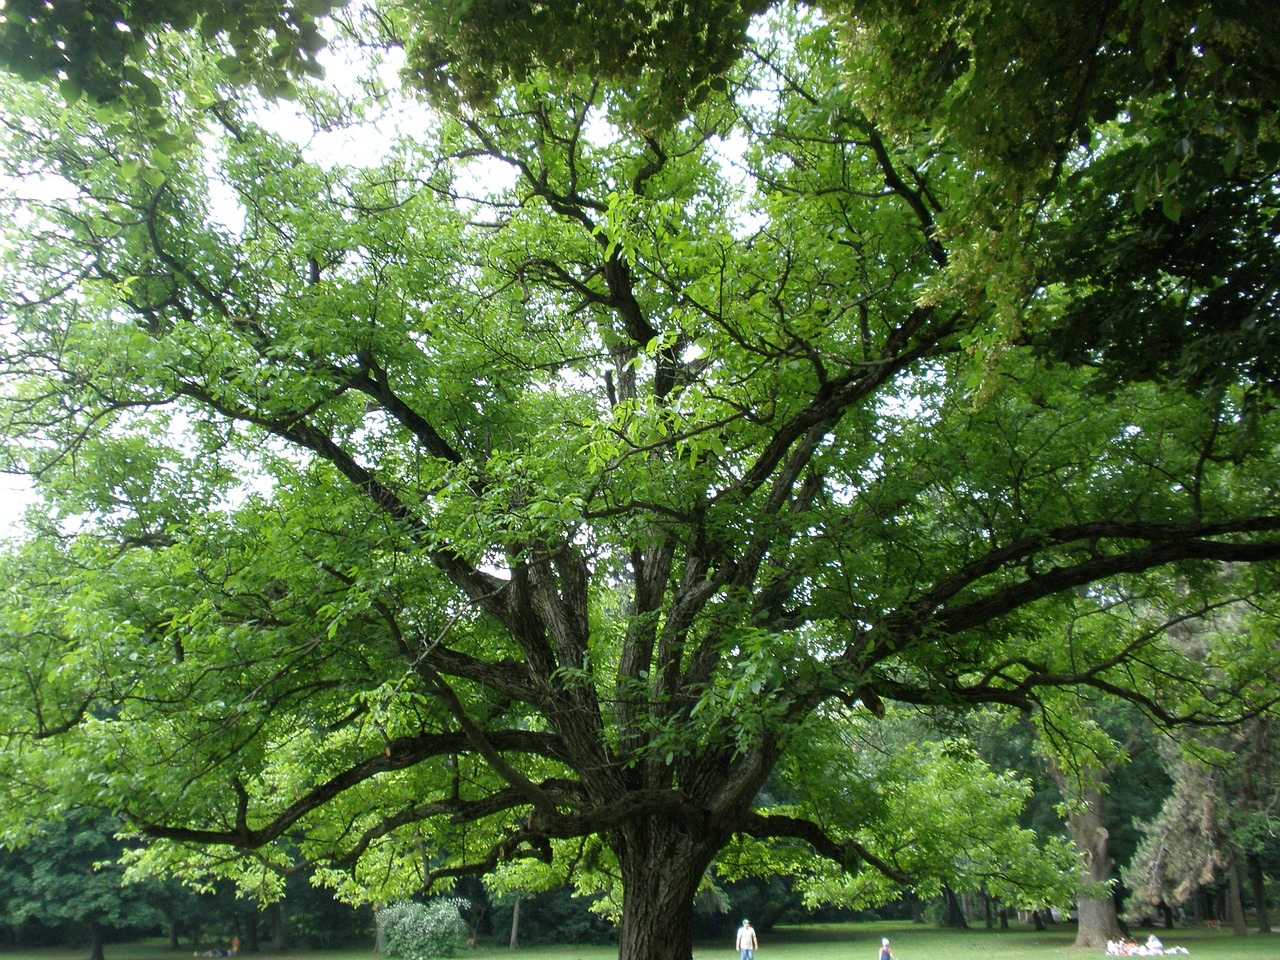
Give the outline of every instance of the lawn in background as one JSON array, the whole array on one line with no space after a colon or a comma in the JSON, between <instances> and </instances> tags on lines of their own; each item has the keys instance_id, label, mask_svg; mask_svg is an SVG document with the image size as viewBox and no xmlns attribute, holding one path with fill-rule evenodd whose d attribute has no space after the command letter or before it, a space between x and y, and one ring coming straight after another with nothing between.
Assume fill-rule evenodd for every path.
<instances>
[{"instance_id":1,"label":"lawn in background","mask_svg":"<svg viewBox=\"0 0 1280 960\"><path fill-rule=\"evenodd\" d=\"M900 921L877 923L783 926L762 934L757 960L876 960L881 936L889 936L896 960L1102 960L1102 952L1074 948L1074 929L1063 925L1040 933L1027 926L1014 925L1007 931L989 931L979 926L963 932ZM1167 947L1184 946L1190 951L1190 960L1280 960L1280 934L1252 934L1240 939L1223 930L1191 929L1154 930ZM485 945L458 953L457 960L617 960L616 946L538 946L511 951L504 946ZM172 952L164 942L149 941L106 946L106 960L193 960L191 947ZM246 960L376 960L371 946L321 951L302 950L241 955ZM0 960L87 960L87 947L20 950L0 946ZM737 960L732 946L736 926L726 923L723 944L703 941L694 946L694 960ZM1141 931L1140 940L1153 931Z\"/></svg>"},{"instance_id":2,"label":"lawn in background","mask_svg":"<svg viewBox=\"0 0 1280 960\"><path fill-rule=\"evenodd\" d=\"M775 929L762 945L756 960L876 960L881 937L889 937L895 960L1091 960L1103 958L1103 951L1075 948L1075 926L1057 925L1042 933L1030 926L1012 924L1008 931L990 930L978 925L964 932L901 921L868 924L810 925ZM1188 929L1134 931L1136 939L1145 940L1153 931L1167 947L1184 946L1190 951L1189 960L1280 960L1280 934L1254 934L1239 939L1222 930ZM735 960L732 950L707 950L695 950L695 960ZM766 954L764 947L772 943L778 955Z\"/></svg>"}]
</instances>

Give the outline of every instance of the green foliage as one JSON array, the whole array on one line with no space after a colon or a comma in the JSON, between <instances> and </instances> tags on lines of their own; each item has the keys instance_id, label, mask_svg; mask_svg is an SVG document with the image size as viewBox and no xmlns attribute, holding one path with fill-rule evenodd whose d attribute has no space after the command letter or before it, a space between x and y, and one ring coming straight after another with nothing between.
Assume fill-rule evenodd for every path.
<instances>
[{"instance_id":1,"label":"green foliage","mask_svg":"<svg viewBox=\"0 0 1280 960\"><path fill-rule=\"evenodd\" d=\"M91 928L134 935L155 929L161 921L166 892L160 883L129 884L117 862L123 846L112 836L119 823L109 818L74 817L61 823L45 825L23 848L1 852L5 878L2 906L7 921L17 927L31 923L83 932Z\"/></svg>"},{"instance_id":2,"label":"green foliage","mask_svg":"<svg viewBox=\"0 0 1280 960\"><path fill-rule=\"evenodd\" d=\"M399 901L380 909L376 916L382 955L399 960L426 960L430 958L454 956L466 938L467 930L459 911L460 901L452 899L436 899L426 904L409 901Z\"/></svg>"},{"instance_id":3,"label":"green foliage","mask_svg":"<svg viewBox=\"0 0 1280 960\"><path fill-rule=\"evenodd\" d=\"M75 103L83 94L101 103L122 99L155 109L166 97L153 70L152 54L173 33L192 31L224 52L218 67L232 79L254 78L270 95L288 91L290 75L321 73L315 56L324 46L317 20L343 5L342 0L309 0L294 4L216 0L177 3L172 0L114 0L110 2L49 4L30 0L8 0L0 14L0 66L28 80L55 79L68 102Z\"/></svg>"},{"instance_id":4,"label":"green foliage","mask_svg":"<svg viewBox=\"0 0 1280 960\"><path fill-rule=\"evenodd\" d=\"M917 739L919 727L901 718L889 718L870 728L855 722L835 738L813 737L790 754L783 771L801 800L796 811L823 822L832 833L852 830L863 864L808 865L814 875L799 882L809 908L832 902L851 907L879 906L897 899L904 890L894 877L911 877L907 887L923 901L939 894L945 885L957 892L984 890L1000 902L1027 908L1069 904L1074 893L1069 877L1072 855L1057 839L1041 838L1018 823L1031 787L1016 772L993 772L966 741L955 738L923 742ZM746 864L768 862L758 855L744 858ZM781 864L771 861L765 870L778 871Z\"/></svg>"},{"instance_id":5,"label":"green foliage","mask_svg":"<svg viewBox=\"0 0 1280 960\"><path fill-rule=\"evenodd\" d=\"M1030 156L1014 156L1008 129L983 148L972 128L948 133L971 63L996 83L1035 38L968 25L939 102L911 129L861 80L879 41L801 8L777 5L720 86L680 47L614 66L578 45L585 5L528 5L565 32L527 33L525 20L483 20L489 5L383 6L334 30L334 51L368 67L350 86L297 77L301 137L204 44L176 35L153 51L168 113L164 138L126 103L65 105L45 86L3 80L3 236L0 382L4 467L32 476L44 504L6 555L0 651L0 827L16 842L77 805L114 811L146 842L131 869L211 884L230 879L265 903L304 865L351 902L386 902L483 871L505 892L573 885L604 915L620 917L623 956L689 941L693 898L723 877L790 872L811 901L883 902L901 889L983 888L1012 903L1061 902L1069 863L1019 825L1028 785L982 765L956 729L932 743L892 743L902 711L1022 710L1086 754L1107 757L1112 738L1070 705L1122 699L1164 725L1228 724L1275 700L1276 410L1261 402L1268 370L1246 345L1207 379L1181 375L1231 323L1137 374L1090 315L1146 304L1151 292L1201 258L1197 287L1169 298L1224 317L1266 286L1270 186L1214 183L1256 264L1140 235L1153 209L1106 215L1139 173L1131 127L1051 173L1064 118L1024 131ZM511 55L480 99L460 85L449 112L420 112L365 52L417 36L460 48L506 29L515 36L473 60ZM1134 233L1138 265L1108 263L1108 244L1073 240L1076 221ZM627 4L603 30L625 45L677 7ZM1241 626L1182 642L1177 624L1231 607ZM886 38L934 28L885 3L868 9ZM720 33L689 41L722 52L739 42L751 7L737 4ZM1058 91L1016 69L1007 88L1058 108ZM662 56L686 57L674 98L662 82ZM1072 365L1046 361L1075 331L1084 331ZM653 104L685 104L676 123L645 122ZM1172 137L1173 113L1145 115ZM1036 101L1010 105L1036 123ZM1151 333L1168 320L1150 303Z\"/></svg>"},{"instance_id":6,"label":"green foliage","mask_svg":"<svg viewBox=\"0 0 1280 960\"><path fill-rule=\"evenodd\" d=\"M1001 342L1035 342L1053 356L1074 363L1103 363L1111 381L1157 377L1211 390L1236 382L1275 384L1275 182L1280 173L1280 81L1273 67L1280 52L1280 34L1270 13L1257 4L1131 0L1106 7L1045 2L919 3L824 3L839 22L854 100L894 136L912 140L924 131L982 171L972 195L941 228L983 246L970 265L957 265L966 283L1008 286L1002 334L984 339L988 351ZM1066 322L1051 322L1026 300L1046 281L1063 289Z\"/></svg>"},{"instance_id":7,"label":"green foliage","mask_svg":"<svg viewBox=\"0 0 1280 960\"><path fill-rule=\"evenodd\" d=\"M562 75L607 78L633 90L637 97L631 107L646 123L665 126L677 121L713 89L725 90L724 75L741 55L750 19L770 6L769 0L628 0L622 2L599 0L551 4L520 0L451 0L423 5L398 24L407 37L408 73L438 99L449 102L460 96L474 104L495 98L506 83L525 80L544 67Z\"/></svg>"}]
</instances>

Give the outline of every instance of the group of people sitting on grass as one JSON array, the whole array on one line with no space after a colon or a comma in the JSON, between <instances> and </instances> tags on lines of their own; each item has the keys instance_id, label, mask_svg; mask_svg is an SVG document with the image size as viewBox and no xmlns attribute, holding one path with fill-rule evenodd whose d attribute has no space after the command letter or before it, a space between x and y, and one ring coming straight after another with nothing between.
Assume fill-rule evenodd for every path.
<instances>
[{"instance_id":1,"label":"group of people sitting on grass","mask_svg":"<svg viewBox=\"0 0 1280 960\"><path fill-rule=\"evenodd\" d=\"M1190 954L1188 949L1178 946L1166 948L1157 936L1153 934L1143 943L1130 939L1116 941L1108 940L1106 954L1112 956L1149 956L1182 955Z\"/></svg>"}]
</instances>

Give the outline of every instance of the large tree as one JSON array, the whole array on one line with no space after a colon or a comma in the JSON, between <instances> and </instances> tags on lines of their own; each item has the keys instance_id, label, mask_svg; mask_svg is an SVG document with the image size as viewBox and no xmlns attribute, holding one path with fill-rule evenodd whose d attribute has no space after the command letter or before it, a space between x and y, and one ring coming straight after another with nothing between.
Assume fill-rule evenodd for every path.
<instances>
[{"instance_id":1,"label":"large tree","mask_svg":"<svg viewBox=\"0 0 1280 960\"><path fill-rule=\"evenodd\" d=\"M65 105L45 87L7 83L2 153L12 189L1 281L6 465L34 476L49 508L7 563L3 658L5 826L14 835L67 796L115 811L147 839L153 866L232 875L264 895L299 861L330 863L329 881L369 899L530 858L589 889L620 891L623 957L688 960L693 896L727 843L768 866L807 865L829 900L883 889L867 876L932 890L967 859L923 856L901 797L853 763L844 791L796 789L786 808L756 804L771 772L802 782L849 716L880 717L888 704L1070 711L1064 692L1086 687L1129 700L1163 723L1224 723L1274 699L1278 652L1265 630L1224 637L1198 658L1115 612L1114 597L1159 592L1172 617L1251 595L1253 618L1269 619L1267 562L1280 558L1274 418L1259 350L1212 354L1213 365L1138 368L1095 331L1075 308L1101 292L1173 330L1235 282L1240 263L1177 240L1204 214L1254 278L1274 269L1274 178L1260 152L1178 212L1130 199L1145 181L1126 160L1152 134L1112 123L1062 178L1037 154L1013 190L975 191L1001 153L951 149L942 125L906 126L851 98L858 37L814 17L778 9L724 80L670 100L642 68L611 84L583 72L524 69L435 115L399 105L383 72L347 89L299 82L297 105L314 139L282 136L280 116L232 81L202 44L159 30L147 55L166 126L130 114L127 98ZM351 54L412 39L413 13L390 5L344 24ZM1143 271L1071 231L1118 207L1115 232L1133 240ZM1267 324L1274 311L1261 280L1238 292ZM1086 610L1115 629L1054 632ZM1241 213L1232 232L1209 216L1221 204ZM1029 869L1029 901L1054 887Z\"/></svg>"}]
</instances>

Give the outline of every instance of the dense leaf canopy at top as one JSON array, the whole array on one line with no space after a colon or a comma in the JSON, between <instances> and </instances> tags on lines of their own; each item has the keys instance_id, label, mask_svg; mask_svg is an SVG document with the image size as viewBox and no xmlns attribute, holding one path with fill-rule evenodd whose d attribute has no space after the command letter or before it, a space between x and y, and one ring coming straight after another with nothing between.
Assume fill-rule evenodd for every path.
<instances>
[{"instance_id":1,"label":"dense leaf canopy at top","mask_svg":"<svg viewBox=\"0 0 1280 960\"><path fill-rule=\"evenodd\" d=\"M623 956L688 960L690 901L714 860L725 873L800 871L814 900L862 902L968 884L1026 904L1061 896L1061 862L1019 830L977 831L1013 819L1020 785L980 770L962 748L873 751L877 723L905 708L1029 710L1067 736L1089 737L1077 693L1128 700L1162 723L1221 723L1268 706L1276 697L1273 562L1280 558L1272 347L1276 195L1273 121L1231 127L1272 94L1207 65L1158 95L1137 84L1129 22L1063 16L1050 4L1024 13L1098 38L1057 86L1030 72L1010 6L956 7L942 23L888 4L818 15L778 5L722 75L672 100L646 57L613 68L513 41L513 68L434 115L399 106L382 73L350 88L297 78L295 106L330 153L280 133L280 113L224 70L227 49L163 30L146 56L165 126L117 101L63 103L44 85L5 81L0 156L12 186L0 273L6 466L35 476L48 513L8 555L1 669L7 833L79 804L114 810L149 840L153 868L222 874L268 889L299 859L330 863L347 894L375 899L482 868L507 885L573 883L621 901ZM448 5L385 5L334 30L351 58L404 42L408 77L425 77L422 40ZM1189 651L1165 626L1230 603L1242 627ZM1000 124L958 121L1004 85L1033 99ZM1151 165L1215 95L1219 127L1202 117L1177 169ZM944 39L957 48L944 60L883 58L886 49ZM941 793L990 810L989 824L927 799ZM1068 89L1111 106L1062 115ZM655 123L652 105L680 103L682 118ZM1143 351L1175 329L1184 335L1155 358ZM772 775L786 800L757 802Z\"/></svg>"},{"instance_id":2,"label":"dense leaf canopy at top","mask_svg":"<svg viewBox=\"0 0 1280 960\"><path fill-rule=\"evenodd\" d=\"M314 56L325 45L316 19L343 5L343 0L309 0L283 5L276 0L6 0L0 7L0 66L28 79L57 78L65 95L73 99L83 95L105 102L132 95L138 102L158 106L164 99L154 75L144 70L161 34L197 28L204 37L224 39L229 55L222 67L230 75L250 75L272 93L286 90L290 75L319 73Z\"/></svg>"}]
</instances>

